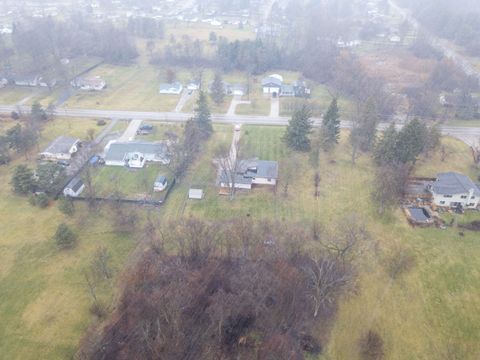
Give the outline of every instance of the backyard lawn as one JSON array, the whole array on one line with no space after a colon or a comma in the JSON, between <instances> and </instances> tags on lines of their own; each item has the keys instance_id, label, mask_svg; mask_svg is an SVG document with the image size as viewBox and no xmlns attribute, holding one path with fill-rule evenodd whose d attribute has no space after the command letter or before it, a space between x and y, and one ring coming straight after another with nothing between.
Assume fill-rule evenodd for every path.
<instances>
[{"instance_id":1,"label":"backyard lawn","mask_svg":"<svg viewBox=\"0 0 480 360\"><path fill-rule=\"evenodd\" d=\"M143 169L132 169L124 167L112 166L91 167L90 172L92 179L92 183L96 196L108 198L113 197L117 197L134 200L163 200L167 191L157 192L153 191L154 182L158 175L163 175L167 177L169 185L173 179L171 173L168 167L153 163L147 163ZM85 173L81 176L86 176Z\"/></svg>"}]
</instances>

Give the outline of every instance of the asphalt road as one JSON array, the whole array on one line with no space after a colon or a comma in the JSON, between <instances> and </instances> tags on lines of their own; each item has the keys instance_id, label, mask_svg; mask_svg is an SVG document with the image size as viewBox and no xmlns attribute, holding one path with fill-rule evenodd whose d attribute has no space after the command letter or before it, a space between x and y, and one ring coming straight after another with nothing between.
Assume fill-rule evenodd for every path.
<instances>
[{"instance_id":1,"label":"asphalt road","mask_svg":"<svg viewBox=\"0 0 480 360\"><path fill-rule=\"evenodd\" d=\"M151 121L172 122L184 122L191 118L194 114L188 113L162 112L121 111L115 110L72 109L59 108L55 111L57 116L82 118L133 119L138 119ZM244 115L219 115L213 114L212 121L216 123L254 125L288 125L289 117L252 116ZM453 136L465 142L469 145L479 144L480 138L480 127L462 127L442 126L442 134ZM20 110L25 113L29 113L30 107L6 106L0 106L0 113L9 113ZM342 121L341 128L350 128L352 124L348 121ZM321 122L321 118L313 118L314 125L319 126ZM383 129L390 125L386 123L381 123L378 129Z\"/></svg>"}]
</instances>

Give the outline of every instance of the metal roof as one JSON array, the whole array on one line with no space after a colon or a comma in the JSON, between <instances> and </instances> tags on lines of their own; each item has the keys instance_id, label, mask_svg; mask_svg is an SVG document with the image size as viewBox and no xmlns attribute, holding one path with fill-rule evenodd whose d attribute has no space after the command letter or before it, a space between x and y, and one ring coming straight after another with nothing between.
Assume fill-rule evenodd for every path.
<instances>
[{"instance_id":1,"label":"metal roof","mask_svg":"<svg viewBox=\"0 0 480 360\"><path fill-rule=\"evenodd\" d=\"M282 82L279 78L271 76L269 76L267 77L262 79L262 86L271 86L280 87L282 86Z\"/></svg>"},{"instance_id":2,"label":"metal roof","mask_svg":"<svg viewBox=\"0 0 480 360\"><path fill-rule=\"evenodd\" d=\"M68 184L66 188L68 188L72 190L76 193L84 184L82 180L78 178L73 178Z\"/></svg>"},{"instance_id":3,"label":"metal roof","mask_svg":"<svg viewBox=\"0 0 480 360\"><path fill-rule=\"evenodd\" d=\"M453 172L447 172L438 174L437 179L432 185L432 191L437 194L445 195L466 194L473 190L476 196L480 196L480 189L472 181L468 176L459 173Z\"/></svg>"}]
</instances>

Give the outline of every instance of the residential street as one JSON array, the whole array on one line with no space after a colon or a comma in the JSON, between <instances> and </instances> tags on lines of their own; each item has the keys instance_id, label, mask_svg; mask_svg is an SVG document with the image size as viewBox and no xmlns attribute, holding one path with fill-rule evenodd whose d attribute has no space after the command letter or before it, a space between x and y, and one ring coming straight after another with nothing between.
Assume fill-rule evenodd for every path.
<instances>
[{"instance_id":1,"label":"residential street","mask_svg":"<svg viewBox=\"0 0 480 360\"><path fill-rule=\"evenodd\" d=\"M192 113L158 112L124 111L106 110L78 109L73 109L59 108L55 111L58 116L83 118L132 119L139 119L152 121L173 122L185 122L192 117ZM254 125L273 125L284 126L288 124L289 118L285 117L254 116L248 115L224 115L212 114L212 121L216 123ZM442 134L449 135L457 138L465 142L470 145L477 142L480 137L480 127L462 127L442 126ZM10 114L13 111L17 111L19 107L15 106L0 106L0 113ZM341 128L350 128L352 124L348 121L342 121ZM22 112L27 113L30 111L30 107L24 106L20 108ZM319 126L322 120L314 117L314 126ZM387 123L379 124L379 129L383 129L390 125Z\"/></svg>"}]
</instances>

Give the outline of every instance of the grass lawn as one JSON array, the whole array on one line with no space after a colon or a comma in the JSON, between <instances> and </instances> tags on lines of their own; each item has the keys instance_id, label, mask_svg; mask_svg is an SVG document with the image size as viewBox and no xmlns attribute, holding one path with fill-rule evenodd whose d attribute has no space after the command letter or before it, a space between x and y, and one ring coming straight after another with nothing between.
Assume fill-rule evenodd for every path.
<instances>
[{"instance_id":1,"label":"grass lawn","mask_svg":"<svg viewBox=\"0 0 480 360\"><path fill-rule=\"evenodd\" d=\"M111 283L104 282L97 288L98 296L102 302L111 307L117 286L117 272L122 268L124 259L128 256L136 244L129 236L116 233L112 226L111 212L106 209L93 212L77 202L75 219L67 218L59 212L54 202L47 209L41 209L31 206L25 197L20 197L12 193L10 184L11 174L15 166L24 161L23 156L8 166L0 166L0 224L1 228L0 245L0 320L0 357L6 359L61 359L72 358L76 350L80 339L94 318L89 311L91 300L86 287L83 271L89 267L94 253L101 246L106 248L111 256L111 265L114 270L115 278ZM58 225L63 222L68 223L78 236L77 246L70 250L58 250L52 238ZM40 143L46 143L57 135L64 132L60 130L65 125L61 119L47 125ZM74 122L70 120L72 124L71 135L82 135L86 127L83 122Z\"/></svg>"},{"instance_id":2,"label":"grass lawn","mask_svg":"<svg viewBox=\"0 0 480 360\"><path fill-rule=\"evenodd\" d=\"M5 105L13 105L26 98L30 96L34 96L35 92L35 88L21 87L12 86L8 86L0 90L0 104Z\"/></svg>"},{"instance_id":3,"label":"grass lawn","mask_svg":"<svg viewBox=\"0 0 480 360\"><path fill-rule=\"evenodd\" d=\"M173 111L179 99L178 95L171 95L159 94L159 86L163 78L164 74L153 66L143 65L122 66L102 65L91 72L88 76L100 76L107 81L107 88L99 92L89 92L79 91L65 103L65 107L80 108L108 109L129 110L158 111Z\"/></svg>"},{"instance_id":4,"label":"grass lawn","mask_svg":"<svg viewBox=\"0 0 480 360\"><path fill-rule=\"evenodd\" d=\"M153 191L154 182L158 175L163 175L167 177L169 185L172 181L171 171L165 166L148 162L144 169L132 169L124 167L110 166L103 166L90 168L92 181L96 196L103 197L111 197L118 193L122 198L137 200L149 199L147 200L163 200L165 195L166 191L158 192Z\"/></svg>"},{"instance_id":5,"label":"grass lawn","mask_svg":"<svg viewBox=\"0 0 480 360\"><path fill-rule=\"evenodd\" d=\"M153 130L151 134L147 135L136 135L136 140L149 141L158 141L165 140L169 137L167 133L171 133L175 134L179 137L182 136L183 129L183 125L175 124L155 123L146 121L142 124L150 124L153 126Z\"/></svg>"},{"instance_id":6,"label":"grass lawn","mask_svg":"<svg viewBox=\"0 0 480 360\"><path fill-rule=\"evenodd\" d=\"M480 306L480 245L478 234L466 231L463 237L455 227L443 230L433 228L415 229L408 224L399 208L383 216L379 216L370 195L374 185L374 166L368 157L362 156L355 166L351 164L347 133L343 131L341 143L331 155L322 154L319 169L321 179L319 199L314 197L314 173L306 154L291 154L280 140L285 128L243 126L242 133L246 156L255 155L260 158L278 160L280 164L280 178L277 192L258 188L249 193L239 193L234 201L218 195L214 183L216 171L211 162L212 156L211 150L219 140L230 141L232 135L223 129L215 134L204 153L181 184L172 194L163 210L163 219L194 216L209 219L229 218L248 214L257 219L300 222L308 227L312 220L319 220L326 229L331 229L348 214L355 214L363 220L376 246L360 257L356 291L344 296L340 304L329 343L325 344L325 354L319 359L358 359L358 340L371 328L384 339L385 359L479 359L480 315L477 310ZM422 158L417 165L417 175L434 176L438 172L449 169L463 172L472 176L479 172L473 169L467 147L456 140L445 137L444 144L452 152L443 163L437 154L428 160ZM413 268L394 280L387 274L386 262L400 250L411 253L415 259ZM198 201L185 199L189 186L201 186L205 191L205 199ZM282 192L289 160L295 164L295 176L290 184L287 197ZM319 243L312 242L305 245L311 253L319 250ZM471 212L463 219L480 220L480 212Z\"/></svg>"}]
</instances>

